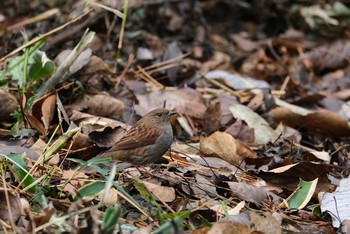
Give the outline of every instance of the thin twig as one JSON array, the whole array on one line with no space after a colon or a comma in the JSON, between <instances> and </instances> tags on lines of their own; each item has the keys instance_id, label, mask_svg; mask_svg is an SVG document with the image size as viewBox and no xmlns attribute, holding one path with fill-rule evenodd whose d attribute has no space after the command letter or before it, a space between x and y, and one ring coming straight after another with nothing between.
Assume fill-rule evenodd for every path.
<instances>
[{"instance_id":1,"label":"thin twig","mask_svg":"<svg viewBox=\"0 0 350 234\"><path fill-rule=\"evenodd\" d=\"M6 30L10 32L23 27L27 25L41 21L42 21L51 17L57 16L60 12L61 11L57 8L54 8L39 14L35 16L24 20L9 26Z\"/></svg>"},{"instance_id":2,"label":"thin twig","mask_svg":"<svg viewBox=\"0 0 350 234\"><path fill-rule=\"evenodd\" d=\"M127 64L126 65L123 71L119 77L118 81L117 81L116 86L117 88L120 84L120 83L125 76L126 72L128 71L132 64L135 58L135 55L134 54L130 54L128 58Z\"/></svg>"},{"instance_id":3,"label":"thin twig","mask_svg":"<svg viewBox=\"0 0 350 234\"><path fill-rule=\"evenodd\" d=\"M160 83L156 80L143 69L142 67L138 66L137 67L141 73L141 78L153 85L157 88L163 89L166 87Z\"/></svg>"},{"instance_id":4,"label":"thin twig","mask_svg":"<svg viewBox=\"0 0 350 234\"><path fill-rule=\"evenodd\" d=\"M3 166L3 163L0 164L1 170L1 171L3 182L4 190L6 201L9 217L9 218L13 231L15 231L15 224L13 219L11 205L9 197L8 190L6 186L5 174Z\"/></svg>"},{"instance_id":5,"label":"thin twig","mask_svg":"<svg viewBox=\"0 0 350 234\"><path fill-rule=\"evenodd\" d=\"M129 0L125 0L124 3L124 18L123 16L120 32L119 39L117 49L117 54L115 64L115 72L117 72L117 63L121 55L121 52L123 40L125 29L127 16L128 10L128 6Z\"/></svg>"},{"instance_id":6,"label":"thin twig","mask_svg":"<svg viewBox=\"0 0 350 234\"><path fill-rule=\"evenodd\" d=\"M28 47L45 38L53 34L78 21L82 18L89 14L93 11L93 9L89 9L88 11L77 17L58 27L42 35L35 38L34 38L28 42L14 50L5 56L0 59L0 62L2 62L6 60L8 58L13 56L24 49L24 48Z\"/></svg>"},{"instance_id":7,"label":"thin twig","mask_svg":"<svg viewBox=\"0 0 350 234\"><path fill-rule=\"evenodd\" d=\"M190 52L188 52L180 56L172 58L168 60L163 61L149 66L144 68L143 69L149 73L151 74L155 72L156 72L170 68L175 67L173 66L178 66L178 64L173 64L173 62L177 61L186 57L192 53ZM141 72L136 72L136 74L140 73Z\"/></svg>"}]
</instances>

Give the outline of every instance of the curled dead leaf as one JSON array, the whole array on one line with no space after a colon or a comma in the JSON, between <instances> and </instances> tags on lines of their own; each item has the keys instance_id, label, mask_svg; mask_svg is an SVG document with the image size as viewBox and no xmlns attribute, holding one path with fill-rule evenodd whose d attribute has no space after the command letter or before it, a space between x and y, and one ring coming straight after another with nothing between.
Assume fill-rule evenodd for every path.
<instances>
[{"instance_id":1,"label":"curled dead leaf","mask_svg":"<svg viewBox=\"0 0 350 234\"><path fill-rule=\"evenodd\" d=\"M236 140L230 135L228 133L222 132L217 131L208 137L200 137L200 151L204 156L215 157L219 157L230 163L235 165L239 165L244 157L256 158L257 157L254 151L253 151L248 147L241 142Z\"/></svg>"},{"instance_id":2,"label":"curled dead leaf","mask_svg":"<svg viewBox=\"0 0 350 234\"><path fill-rule=\"evenodd\" d=\"M347 122L335 113L325 110L310 113L304 116L297 114L286 108L278 107L270 111L269 115L276 124L282 122L287 125L296 129L301 128L305 128L308 132L321 134L322 135L329 135L339 137L343 137L350 136L350 128Z\"/></svg>"},{"instance_id":3,"label":"curled dead leaf","mask_svg":"<svg viewBox=\"0 0 350 234\"><path fill-rule=\"evenodd\" d=\"M56 94L51 94L43 101L41 109L42 113L42 117L41 119L43 123L46 130L49 129L52 119L53 119L56 108Z\"/></svg>"},{"instance_id":4,"label":"curled dead leaf","mask_svg":"<svg viewBox=\"0 0 350 234\"><path fill-rule=\"evenodd\" d=\"M84 95L83 99L77 101L69 107L73 110L79 111L83 111L96 116L107 117L118 120L122 118L124 111L124 103L121 101L113 97L106 94L99 94L95 95Z\"/></svg>"},{"instance_id":5,"label":"curled dead leaf","mask_svg":"<svg viewBox=\"0 0 350 234\"><path fill-rule=\"evenodd\" d=\"M113 128L121 126L122 128L126 129L126 124L119 121L107 118L101 117L99 117L85 113L73 110L72 115L71 114L70 119L80 127L82 128L82 132L88 134L96 130L100 130L106 127L110 127Z\"/></svg>"},{"instance_id":6,"label":"curled dead leaf","mask_svg":"<svg viewBox=\"0 0 350 234\"><path fill-rule=\"evenodd\" d=\"M55 113L56 107L56 93L52 93L47 95L46 95L37 100L33 105L30 113L26 111L25 114L26 118L31 126L41 133L41 134L45 136L48 134L48 130ZM28 96L23 95L23 104L22 102L23 109L26 109L27 101L30 97Z\"/></svg>"}]
</instances>

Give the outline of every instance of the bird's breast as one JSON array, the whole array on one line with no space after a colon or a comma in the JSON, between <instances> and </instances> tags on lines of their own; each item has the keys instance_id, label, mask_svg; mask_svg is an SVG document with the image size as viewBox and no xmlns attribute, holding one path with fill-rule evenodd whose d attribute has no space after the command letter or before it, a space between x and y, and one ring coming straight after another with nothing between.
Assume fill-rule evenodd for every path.
<instances>
[{"instance_id":1,"label":"bird's breast","mask_svg":"<svg viewBox=\"0 0 350 234\"><path fill-rule=\"evenodd\" d=\"M153 151L152 153L156 154L160 154L162 155L168 150L171 145L173 141L173 132L171 127L169 128L164 129L163 133L160 135L156 141L156 143L151 151Z\"/></svg>"}]
</instances>

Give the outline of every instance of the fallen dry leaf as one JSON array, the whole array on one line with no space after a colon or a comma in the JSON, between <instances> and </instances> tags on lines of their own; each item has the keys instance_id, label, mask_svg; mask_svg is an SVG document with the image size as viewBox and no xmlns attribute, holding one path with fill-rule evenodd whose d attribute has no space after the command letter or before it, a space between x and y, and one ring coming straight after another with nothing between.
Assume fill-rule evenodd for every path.
<instances>
[{"instance_id":1,"label":"fallen dry leaf","mask_svg":"<svg viewBox=\"0 0 350 234\"><path fill-rule=\"evenodd\" d=\"M331 168L329 165L310 162L302 162L285 166L279 167L265 172L261 171L257 174L267 182L275 185L279 185L288 189L292 191L296 189L300 178L306 181L311 181L317 178L319 179L317 185L316 192L325 191L331 187L330 181L328 180L327 175L330 172Z\"/></svg>"},{"instance_id":2,"label":"fallen dry leaf","mask_svg":"<svg viewBox=\"0 0 350 234\"><path fill-rule=\"evenodd\" d=\"M242 37L242 35L238 34L234 34L229 37L244 51L250 52L258 48L258 45L254 42L247 38Z\"/></svg>"},{"instance_id":3,"label":"fallen dry leaf","mask_svg":"<svg viewBox=\"0 0 350 234\"><path fill-rule=\"evenodd\" d=\"M154 196L156 200L166 202L170 202L174 201L176 197L175 193L175 189L173 187L163 186L162 186L145 181L142 181L145 186L150 193Z\"/></svg>"},{"instance_id":4,"label":"fallen dry leaf","mask_svg":"<svg viewBox=\"0 0 350 234\"><path fill-rule=\"evenodd\" d=\"M36 161L39 157L39 155L35 150L27 148L28 147L18 146L12 146L0 145L0 153L3 154L7 154L5 155L12 153L16 154L21 155L25 154L27 157L33 161Z\"/></svg>"},{"instance_id":5,"label":"fallen dry leaf","mask_svg":"<svg viewBox=\"0 0 350 234\"><path fill-rule=\"evenodd\" d=\"M46 95L37 100L36 100L31 109L31 113L25 112L25 115L30 125L42 134L42 135L46 136L48 133L48 129L54 116L56 108L56 93L52 93L47 95ZM24 110L26 110L25 106L27 105L27 102L30 97L31 96L27 96L23 95L23 101L22 105Z\"/></svg>"},{"instance_id":6,"label":"fallen dry leaf","mask_svg":"<svg viewBox=\"0 0 350 234\"><path fill-rule=\"evenodd\" d=\"M73 198L77 193L77 190L84 185L86 184L78 179L82 179L87 178L89 177L84 173L82 172L75 174L77 170L74 170L70 169L72 170L67 170L63 171L62 181L63 180L70 180L70 182L66 184L66 185L63 189L71 194Z\"/></svg>"},{"instance_id":7,"label":"fallen dry leaf","mask_svg":"<svg viewBox=\"0 0 350 234\"><path fill-rule=\"evenodd\" d=\"M214 99L209 103L213 104L217 102L221 103L220 104L220 109L222 114L221 119L221 123L220 123L222 126L226 126L231 120L232 122L233 117L230 110L230 106L234 103L237 103L238 101L236 97L229 95L225 94L222 94L217 97L217 98Z\"/></svg>"},{"instance_id":8,"label":"fallen dry leaf","mask_svg":"<svg viewBox=\"0 0 350 234\"><path fill-rule=\"evenodd\" d=\"M46 130L48 130L50 126L52 120L54 116L56 108L56 95L58 94L52 94L45 98L42 104L41 110L42 114L42 118L41 119L43 123Z\"/></svg>"},{"instance_id":9,"label":"fallen dry leaf","mask_svg":"<svg viewBox=\"0 0 350 234\"><path fill-rule=\"evenodd\" d=\"M108 193L105 197L105 190L102 190L99 195L100 202L101 201L103 201L103 204L107 206L107 207L112 206L116 204L118 204L119 199L118 190L113 187L110 189L109 189Z\"/></svg>"},{"instance_id":10,"label":"fallen dry leaf","mask_svg":"<svg viewBox=\"0 0 350 234\"><path fill-rule=\"evenodd\" d=\"M205 77L211 79L217 80L220 81L230 87L234 89L240 90L258 88L268 88L271 86L265 81L257 80L250 77L240 75L240 74L235 73L231 73L224 70L215 70L205 73Z\"/></svg>"},{"instance_id":11,"label":"fallen dry leaf","mask_svg":"<svg viewBox=\"0 0 350 234\"><path fill-rule=\"evenodd\" d=\"M215 70L215 69L219 70L220 69L225 70L230 67L231 62L231 58L226 54L218 51L216 51L211 59L203 63L200 69L200 73L205 73L211 70Z\"/></svg>"},{"instance_id":12,"label":"fallen dry leaf","mask_svg":"<svg viewBox=\"0 0 350 234\"><path fill-rule=\"evenodd\" d=\"M274 141L277 137L277 136L273 129L269 126L268 122L259 115L247 107L243 105L239 104L235 104L230 107L230 110L235 118L238 119L244 120L247 124L247 125L255 130L255 139L256 143L261 144L265 144L271 141Z\"/></svg>"},{"instance_id":13,"label":"fallen dry leaf","mask_svg":"<svg viewBox=\"0 0 350 234\"><path fill-rule=\"evenodd\" d=\"M221 112L221 107L219 102L214 103L216 104L209 105L205 113L204 118L204 126L203 130L208 134L210 134L214 132L219 130L221 126L220 127L222 113Z\"/></svg>"},{"instance_id":14,"label":"fallen dry leaf","mask_svg":"<svg viewBox=\"0 0 350 234\"><path fill-rule=\"evenodd\" d=\"M281 222L279 222L273 217L271 213L267 212L264 213L260 215L254 212L250 212L250 218L253 225L254 225L253 230L255 230L255 232L265 233L274 234L281 234L282 232L281 226Z\"/></svg>"},{"instance_id":15,"label":"fallen dry leaf","mask_svg":"<svg viewBox=\"0 0 350 234\"><path fill-rule=\"evenodd\" d=\"M89 63L92 51L89 47L88 49L84 50L73 63L70 67L69 70L70 74L73 74L80 70L82 67ZM69 55L72 51L73 50L62 50L60 54L59 53L55 59L55 63L58 65L60 65Z\"/></svg>"},{"instance_id":16,"label":"fallen dry leaf","mask_svg":"<svg viewBox=\"0 0 350 234\"><path fill-rule=\"evenodd\" d=\"M300 143L302 136L300 132L291 127L287 126L281 122L281 124L280 122L275 130L275 131L277 135L281 136L281 138L286 139L291 139L295 145L295 143Z\"/></svg>"},{"instance_id":17,"label":"fallen dry leaf","mask_svg":"<svg viewBox=\"0 0 350 234\"><path fill-rule=\"evenodd\" d=\"M0 122L2 122L14 120L14 117L10 115L14 112L14 111L18 109L19 105L14 95L13 95L9 92L5 92L1 87L0 92L0 114L1 112L0 118Z\"/></svg>"},{"instance_id":18,"label":"fallen dry leaf","mask_svg":"<svg viewBox=\"0 0 350 234\"><path fill-rule=\"evenodd\" d=\"M51 217L55 214L56 210L51 204L49 207L45 208L39 212L33 214L33 218L35 223L35 226L38 227L50 221Z\"/></svg>"},{"instance_id":19,"label":"fallen dry leaf","mask_svg":"<svg viewBox=\"0 0 350 234\"><path fill-rule=\"evenodd\" d=\"M309 161L318 162L318 161L329 164L331 160L331 157L328 152L322 151L312 151L303 155L303 161Z\"/></svg>"},{"instance_id":20,"label":"fallen dry leaf","mask_svg":"<svg viewBox=\"0 0 350 234\"><path fill-rule=\"evenodd\" d=\"M82 132L88 134L95 130L100 130L106 128L104 127L109 127L113 128L121 126L122 128L127 129L126 124L119 121L107 118L101 117L99 117L85 113L84 113L77 111L73 111L71 117L70 115L70 119L80 127L82 127Z\"/></svg>"},{"instance_id":21,"label":"fallen dry leaf","mask_svg":"<svg viewBox=\"0 0 350 234\"><path fill-rule=\"evenodd\" d=\"M47 143L41 139L39 139L29 148L31 149L37 153L39 155L41 155L44 151L47 146Z\"/></svg>"},{"instance_id":22,"label":"fallen dry leaf","mask_svg":"<svg viewBox=\"0 0 350 234\"><path fill-rule=\"evenodd\" d=\"M340 227L342 222L350 219L350 208L349 210L350 205L349 198L348 200L350 193L350 177L341 180L339 185L336 190L332 193L326 192L323 196L321 202L321 211L324 212L336 213L338 215L336 216L332 216L332 222L334 227L338 228Z\"/></svg>"},{"instance_id":23,"label":"fallen dry leaf","mask_svg":"<svg viewBox=\"0 0 350 234\"><path fill-rule=\"evenodd\" d=\"M250 149L242 143L236 140L230 135L228 133L220 132L216 132L208 137L200 137L200 151L203 155L211 157L219 157L230 163L234 165L240 165L244 157L248 157L255 158L257 157L255 153Z\"/></svg>"},{"instance_id":24,"label":"fallen dry leaf","mask_svg":"<svg viewBox=\"0 0 350 234\"><path fill-rule=\"evenodd\" d=\"M349 62L345 59L350 56L350 44L348 40L339 39L334 41L330 43L317 48L315 48L311 51L303 54L297 59L302 60L310 60L309 63L313 65L315 70L334 69L342 67Z\"/></svg>"},{"instance_id":25,"label":"fallen dry leaf","mask_svg":"<svg viewBox=\"0 0 350 234\"><path fill-rule=\"evenodd\" d=\"M125 135L126 131L127 130L120 126L118 126L113 128L111 127L107 127L99 129L97 129L89 133L89 140L94 143L95 143L100 147L110 147L114 145L117 142Z\"/></svg>"},{"instance_id":26,"label":"fallen dry leaf","mask_svg":"<svg viewBox=\"0 0 350 234\"><path fill-rule=\"evenodd\" d=\"M249 127L245 122L241 120L237 120L225 130L225 132L231 135L236 139L237 139L246 143L254 143L255 141L254 129Z\"/></svg>"},{"instance_id":27,"label":"fallen dry leaf","mask_svg":"<svg viewBox=\"0 0 350 234\"><path fill-rule=\"evenodd\" d=\"M7 192L7 196L6 195L5 191L1 190L0 191L0 219L4 221L9 224L13 223L15 226L21 217L21 201L19 197L15 196L9 191ZM10 200L8 204L7 201L6 196Z\"/></svg>"},{"instance_id":28,"label":"fallen dry leaf","mask_svg":"<svg viewBox=\"0 0 350 234\"><path fill-rule=\"evenodd\" d=\"M232 208L228 206L224 208L221 203L214 206L213 206L209 208L217 212L219 216L224 216L227 211L227 214L231 216L235 215L239 215L242 209L245 207L246 203L245 201L241 201L233 208Z\"/></svg>"},{"instance_id":29,"label":"fallen dry leaf","mask_svg":"<svg viewBox=\"0 0 350 234\"><path fill-rule=\"evenodd\" d=\"M236 222L226 221L218 221L220 222L215 222L213 226L211 228L207 233L208 234L239 234L251 234L252 232L250 228L245 224L240 223Z\"/></svg>"},{"instance_id":30,"label":"fallen dry leaf","mask_svg":"<svg viewBox=\"0 0 350 234\"><path fill-rule=\"evenodd\" d=\"M300 128L304 128L308 131L312 133L316 133L324 135L340 137L350 136L350 128L347 122L343 119L337 115L332 112L325 110L319 111L312 113L308 114L304 116L297 114L288 109L281 107L277 107L269 112L270 116L275 123L279 123L281 122L291 127L296 129Z\"/></svg>"},{"instance_id":31,"label":"fallen dry leaf","mask_svg":"<svg viewBox=\"0 0 350 234\"><path fill-rule=\"evenodd\" d=\"M89 62L88 63L80 73L79 71L79 79L82 80L81 78L82 74L83 76L86 75L86 76L91 75L102 72L106 72L110 70L108 64L101 58L94 55L92 55Z\"/></svg>"},{"instance_id":32,"label":"fallen dry leaf","mask_svg":"<svg viewBox=\"0 0 350 234\"><path fill-rule=\"evenodd\" d=\"M168 45L164 53L163 60L170 60L170 59L174 60L173 63L175 66L172 67L167 69L166 71L168 79L174 84L178 83L177 82L178 74L180 68L179 66L181 61L181 57L183 54L180 48L179 47L177 42L173 42L169 44Z\"/></svg>"},{"instance_id":33,"label":"fallen dry leaf","mask_svg":"<svg viewBox=\"0 0 350 234\"><path fill-rule=\"evenodd\" d=\"M283 200L282 199L266 188L262 187L256 187L252 185L244 183L245 182L228 182L229 187L231 190L232 196L238 197L239 198L247 202L251 202L260 207L262 206L264 201L266 201L266 199L271 199L276 202L280 202Z\"/></svg>"},{"instance_id":34,"label":"fallen dry leaf","mask_svg":"<svg viewBox=\"0 0 350 234\"><path fill-rule=\"evenodd\" d=\"M79 111L83 111L95 116L106 117L117 120L121 120L123 116L124 110L124 103L121 101L107 94L103 93L102 94L90 95L86 94L83 98L78 100L73 104L71 104L69 108L73 110Z\"/></svg>"},{"instance_id":35,"label":"fallen dry leaf","mask_svg":"<svg viewBox=\"0 0 350 234\"><path fill-rule=\"evenodd\" d=\"M216 196L217 194L216 188L213 183L209 181L206 177L202 176L197 173L195 176L195 180L192 182L191 183L191 189L192 189L194 194L193 195L199 198L200 197L204 196L207 194L211 197Z\"/></svg>"}]
</instances>

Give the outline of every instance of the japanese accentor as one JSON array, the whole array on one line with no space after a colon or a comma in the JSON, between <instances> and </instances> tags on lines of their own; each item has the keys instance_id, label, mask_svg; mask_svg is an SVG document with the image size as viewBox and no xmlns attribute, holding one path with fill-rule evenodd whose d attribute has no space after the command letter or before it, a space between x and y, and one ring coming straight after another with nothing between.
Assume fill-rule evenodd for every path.
<instances>
[{"instance_id":1,"label":"japanese accentor","mask_svg":"<svg viewBox=\"0 0 350 234\"><path fill-rule=\"evenodd\" d=\"M126 133L112 148L103 153L100 157L107 158L112 158L112 160L117 160L127 162L136 165L143 165L155 162L163 156L172 144L173 138L173 130L170 121L170 117L176 113L163 108L159 108L152 111L147 114L142 118L133 126Z\"/></svg>"}]
</instances>

